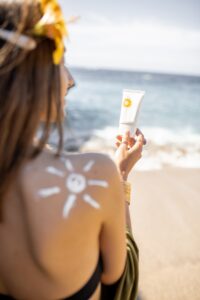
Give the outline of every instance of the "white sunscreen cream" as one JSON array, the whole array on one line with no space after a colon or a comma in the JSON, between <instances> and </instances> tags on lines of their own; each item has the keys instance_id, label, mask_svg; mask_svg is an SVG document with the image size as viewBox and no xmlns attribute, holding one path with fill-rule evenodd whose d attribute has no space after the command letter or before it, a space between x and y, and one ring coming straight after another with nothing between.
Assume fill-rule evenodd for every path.
<instances>
[{"instance_id":1,"label":"white sunscreen cream","mask_svg":"<svg viewBox=\"0 0 200 300\"><path fill-rule=\"evenodd\" d=\"M137 122L139 111L143 97L144 97L145 93L144 91L136 90L130 90L127 89L123 90L123 97L122 102L120 119L119 132L122 136L127 130L130 130L131 136L134 136L136 131Z\"/></svg>"}]
</instances>

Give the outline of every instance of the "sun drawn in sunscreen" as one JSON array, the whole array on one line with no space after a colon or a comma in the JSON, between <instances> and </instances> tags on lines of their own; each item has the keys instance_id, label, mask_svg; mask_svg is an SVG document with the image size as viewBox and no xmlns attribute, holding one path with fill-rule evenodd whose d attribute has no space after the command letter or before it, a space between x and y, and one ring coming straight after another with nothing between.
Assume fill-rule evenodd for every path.
<instances>
[{"instance_id":1,"label":"sun drawn in sunscreen","mask_svg":"<svg viewBox=\"0 0 200 300\"><path fill-rule=\"evenodd\" d=\"M82 200L92 207L96 209L100 209L100 204L88 194L84 192L88 186L98 186L104 188L108 187L107 181L94 179L87 179L84 173L89 172L95 163L95 161L91 160L83 167L83 174L77 173L74 168L70 160L62 158L66 168L69 173L66 179L66 173L52 166L46 167L45 171L55 176L61 177L65 178L65 185L67 189L70 193L68 197L65 202L62 214L64 218L68 217L70 212L76 203L77 197L79 194L83 193ZM45 198L50 197L53 195L61 193L61 189L58 187L53 187L51 188L43 188L38 191L38 196L41 198Z\"/></svg>"}]
</instances>

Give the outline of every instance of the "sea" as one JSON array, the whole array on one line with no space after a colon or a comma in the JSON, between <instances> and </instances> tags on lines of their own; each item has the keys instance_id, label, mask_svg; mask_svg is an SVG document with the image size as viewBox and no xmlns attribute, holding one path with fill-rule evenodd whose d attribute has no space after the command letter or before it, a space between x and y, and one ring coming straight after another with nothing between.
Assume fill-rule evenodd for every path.
<instances>
[{"instance_id":1,"label":"sea","mask_svg":"<svg viewBox=\"0 0 200 300\"><path fill-rule=\"evenodd\" d=\"M123 89L132 89L143 90L146 92L139 115L138 126L142 131L147 140L147 144L143 150L143 156L140 162L134 167L138 170L157 170L167 167L200 168L200 77L196 76L187 76L146 72L121 71L113 70L70 68L70 71L76 83L75 87L71 89L65 99L66 107L65 130L64 138L66 151L95 152L108 153L112 158L116 150L115 145L115 138L118 133L120 112Z\"/></svg>"}]
</instances>

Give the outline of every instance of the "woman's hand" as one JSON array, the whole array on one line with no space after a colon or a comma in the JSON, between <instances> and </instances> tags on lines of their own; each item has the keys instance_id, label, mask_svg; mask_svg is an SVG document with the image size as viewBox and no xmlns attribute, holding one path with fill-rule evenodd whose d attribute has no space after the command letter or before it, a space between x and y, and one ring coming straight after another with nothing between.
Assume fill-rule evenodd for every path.
<instances>
[{"instance_id":1,"label":"woman's hand","mask_svg":"<svg viewBox=\"0 0 200 300\"><path fill-rule=\"evenodd\" d=\"M142 151L143 147L146 143L144 136L141 131L137 128L136 134L136 138L131 137L130 135L130 131L126 132L124 136L117 135L116 140L117 138L116 144L117 148L118 148L115 154L115 162L116 164L122 180L127 180L128 175L129 173L137 162L142 156Z\"/></svg>"}]
</instances>

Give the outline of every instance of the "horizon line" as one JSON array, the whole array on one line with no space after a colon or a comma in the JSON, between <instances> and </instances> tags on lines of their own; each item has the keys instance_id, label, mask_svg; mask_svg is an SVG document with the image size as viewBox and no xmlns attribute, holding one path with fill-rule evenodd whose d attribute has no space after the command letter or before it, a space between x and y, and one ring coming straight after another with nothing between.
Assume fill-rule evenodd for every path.
<instances>
[{"instance_id":1,"label":"horizon line","mask_svg":"<svg viewBox=\"0 0 200 300\"><path fill-rule=\"evenodd\" d=\"M103 67L97 67L85 66L71 65L71 66L67 64L67 67L71 69L78 69L94 71L110 71L123 72L138 73L142 73L156 75L169 75L187 77L194 77L199 78L200 76L200 72L199 74L185 73L171 72L171 73L167 71L157 71L147 70L131 69L121 68Z\"/></svg>"}]
</instances>

